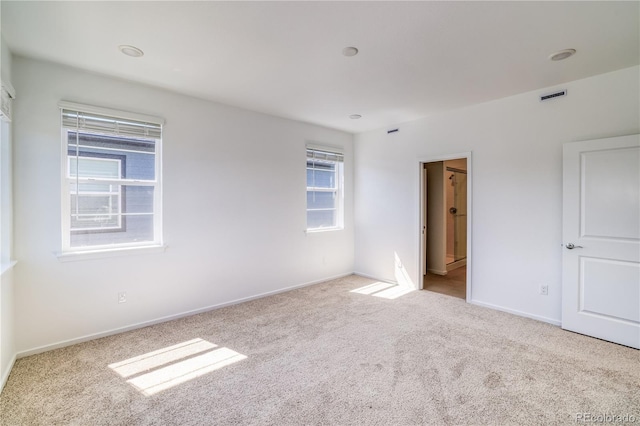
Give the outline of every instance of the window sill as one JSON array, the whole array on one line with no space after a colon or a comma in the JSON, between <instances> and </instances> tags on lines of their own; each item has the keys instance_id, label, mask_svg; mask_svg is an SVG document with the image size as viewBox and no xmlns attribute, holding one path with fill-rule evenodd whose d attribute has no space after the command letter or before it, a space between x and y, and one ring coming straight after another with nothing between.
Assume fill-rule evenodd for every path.
<instances>
[{"instance_id":1,"label":"window sill","mask_svg":"<svg viewBox=\"0 0 640 426\"><path fill-rule=\"evenodd\" d=\"M98 259L124 256L141 254L160 253L166 251L167 245L154 245L150 246L132 247L83 251L56 253L56 256L59 261L63 262Z\"/></svg>"},{"instance_id":2,"label":"window sill","mask_svg":"<svg viewBox=\"0 0 640 426\"><path fill-rule=\"evenodd\" d=\"M342 227L332 227L330 228L326 228L306 229L304 232L307 234L325 233L326 232L341 231L345 229Z\"/></svg>"},{"instance_id":3,"label":"window sill","mask_svg":"<svg viewBox=\"0 0 640 426\"><path fill-rule=\"evenodd\" d=\"M7 263L0 265L0 276L4 275L4 273L5 273L13 268L17 263L17 261L11 261Z\"/></svg>"}]
</instances>

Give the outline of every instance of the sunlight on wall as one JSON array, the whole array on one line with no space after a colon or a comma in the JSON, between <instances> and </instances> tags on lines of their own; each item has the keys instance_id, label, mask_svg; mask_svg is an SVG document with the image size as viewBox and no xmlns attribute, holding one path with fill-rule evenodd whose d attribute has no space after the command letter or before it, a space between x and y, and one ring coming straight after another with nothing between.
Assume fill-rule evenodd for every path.
<instances>
[{"instance_id":1,"label":"sunlight on wall","mask_svg":"<svg viewBox=\"0 0 640 426\"><path fill-rule=\"evenodd\" d=\"M382 282L377 282L349 291L352 293L362 294L392 300L416 290L416 286L412 282L397 253L394 252L395 258L395 275L397 284L394 284Z\"/></svg>"},{"instance_id":2,"label":"sunlight on wall","mask_svg":"<svg viewBox=\"0 0 640 426\"><path fill-rule=\"evenodd\" d=\"M412 281L401 260L397 252L394 252L394 258L395 262L394 266L394 272L396 280L399 286L413 289L417 289L417 287Z\"/></svg>"},{"instance_id":3,"label":"sunlight on wall","mask_svg":"<svg viewBox=\"0 0 640 426\"><path fill-rule=\"evenodd\" d=\"M246 356L225 347L220 347L205 340L198 338L109 365L109 367L122 377L127 378L127 382L146 395L150 396L157 393L247 358Z\"/></svg>"}]
</instances>

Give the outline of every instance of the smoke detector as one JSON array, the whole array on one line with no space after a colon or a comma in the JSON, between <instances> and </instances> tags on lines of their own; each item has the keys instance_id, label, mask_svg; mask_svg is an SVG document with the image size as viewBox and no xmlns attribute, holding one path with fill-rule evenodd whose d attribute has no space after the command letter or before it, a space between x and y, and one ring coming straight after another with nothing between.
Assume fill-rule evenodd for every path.
<instances>
[{"instance_id":1,"label":"smoke detector","mask_svg":"<svg viewBox=\"0 0 640 426\"><path fill-rule=\"evenodd\" d=\"M568 58L572 56L576 53L576 49L565 49L554 53L549 56L549 60L554 61L560 61Z\"/></svg>"}]
</instances>

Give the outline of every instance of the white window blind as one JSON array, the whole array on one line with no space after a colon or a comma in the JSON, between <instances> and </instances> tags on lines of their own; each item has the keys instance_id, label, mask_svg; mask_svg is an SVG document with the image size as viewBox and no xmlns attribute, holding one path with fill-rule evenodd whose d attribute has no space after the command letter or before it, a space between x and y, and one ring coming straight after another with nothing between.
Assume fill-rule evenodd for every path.
<instances>
[{"instance_id":1,"label":"white window blind","mask_svg":"<svg viewBox=\"0 0 640 426\"><path fill-rule=\"evenodd\" d=\"M157 124L124 119L91 113L62 109L62 126L65 128L75 128L81 131L93 132L105 135L141 137L146 138L160 138L162 130L161 125Z\"/></svg>"},{"instance_id":2,"label":"white window blind","mask_svg":"<svg viewBox=\"0 0 640 426\"><path fill-rule=\"evenodd\" d=\"M339 152L335 152L316 148L312 148L308 147L307 150L307 158L312 160L334 162L344 162L344 155Z\"/></svg>"}]
</instances>

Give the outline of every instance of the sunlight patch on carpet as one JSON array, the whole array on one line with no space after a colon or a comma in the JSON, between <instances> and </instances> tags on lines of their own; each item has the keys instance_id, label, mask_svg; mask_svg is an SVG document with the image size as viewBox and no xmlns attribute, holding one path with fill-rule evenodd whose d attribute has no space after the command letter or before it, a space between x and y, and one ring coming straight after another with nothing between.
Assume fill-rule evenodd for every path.
<instances>
[{"instance_id":1,"label":"sunlight patch on carpet","mask_svg":"<svg viewBox=\"0 0 640 426\"><path fill-rule=\"evenodd\" d=\"M387 283L381 282L375 282L377 283L370 284L366 286L352 290L349 292L369 295L387 289L394 286L394 284Z\"/></svg>"},{"instance_id":2,"label":"sunlight patch on carpet","mask_svg":"<svg viewBox=\"0 0 640 426\"><path fill-rule=\"evenodd\" d=\"M376 297L392 300L412 292L416 290L414 288L405 286L397 285L372 295Z\"/></svg>"},{"instance_id":3,"label":"sunlight patch on carpet","mask_svg":"<svg viewBox=\"0 0 640 426\"><path fill-rule=\"evenodd\" d=\"M416 290L412 287L398 285L382 282L377 282L349 291L352 293L356 293L366 295L392 300Z\"/></svg>"},{"instance_id":4,"label":"sunlight patch on carpet","mask_svg":"<svg viewBox=\"0 0 640 426\"><path fill-rule=\"evenodd\" d=\"M248 357L225 347L221 347L202 339L198 338L108 365L112 369L143 394L149 396L209 373L247 358Z\"/></svg>"}]
</instances>

